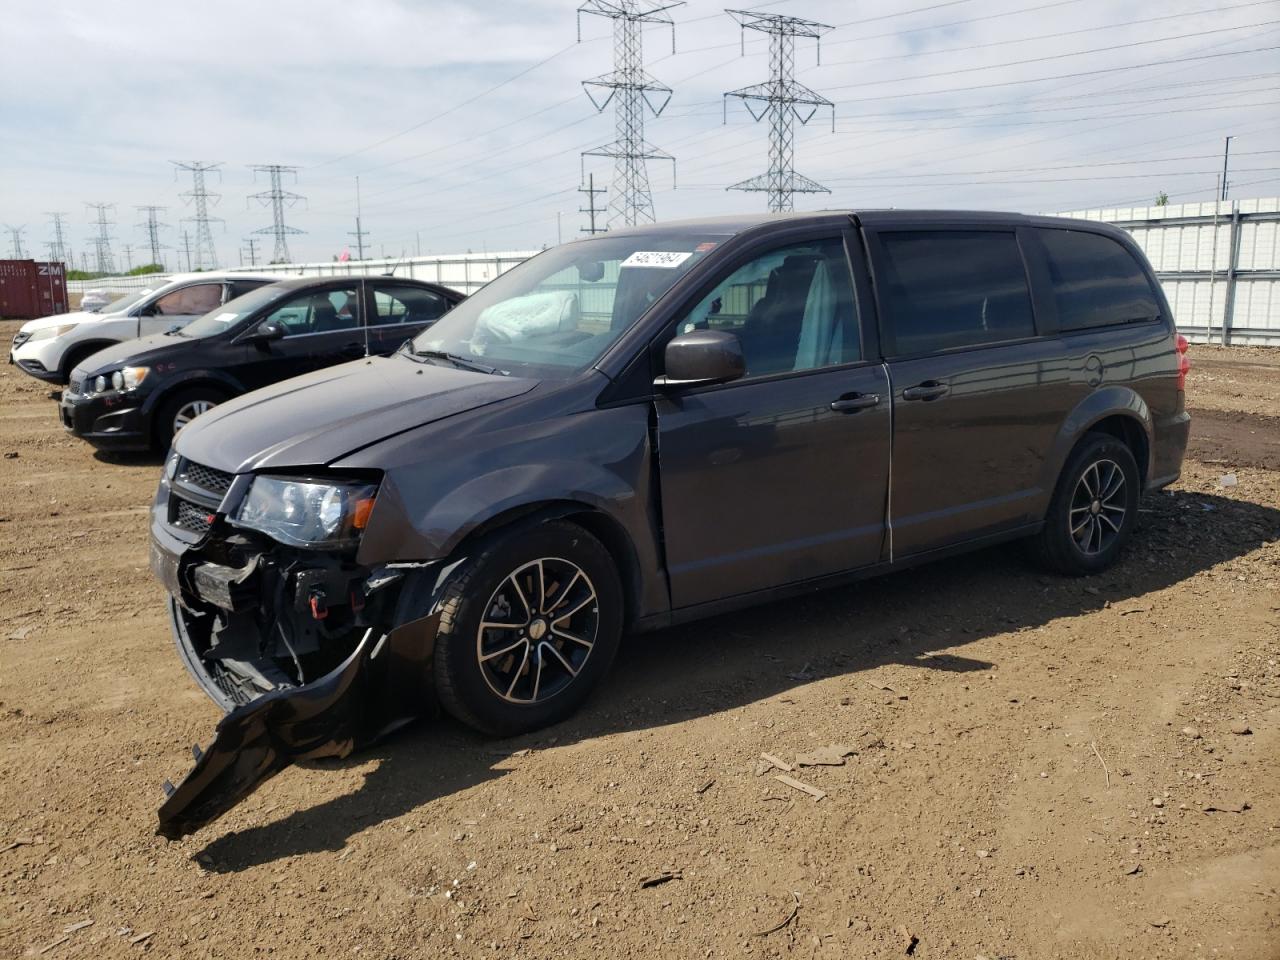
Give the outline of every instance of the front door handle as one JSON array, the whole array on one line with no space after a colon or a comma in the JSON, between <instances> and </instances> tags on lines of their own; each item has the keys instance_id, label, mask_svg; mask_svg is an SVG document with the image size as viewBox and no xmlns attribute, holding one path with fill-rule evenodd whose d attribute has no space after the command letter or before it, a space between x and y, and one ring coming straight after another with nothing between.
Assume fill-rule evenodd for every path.
<instances>
[{"instance_id":1,"label":"front door handle","mask_svg":"<svg viewBox=\"0 0 1280 960\"><path fill-rule=\"evenodd\" d=\"M845 395L830 403L830 410L837 412L853 412L877 406L881 397L877 394L855 394Z\"/></svg>"},{"instance_id":2,"label":"front door handle","mask_svg":"<svg viewBox=\"0 0 1280 960\"><path fill-rule=\"evenodd\" d=\"M904 400L911 401L917 400L930 401L940 398L949 392L948 386L935 380L929 380L920 384L904 389L902 396Z\"/></svg>"}]
</instances>

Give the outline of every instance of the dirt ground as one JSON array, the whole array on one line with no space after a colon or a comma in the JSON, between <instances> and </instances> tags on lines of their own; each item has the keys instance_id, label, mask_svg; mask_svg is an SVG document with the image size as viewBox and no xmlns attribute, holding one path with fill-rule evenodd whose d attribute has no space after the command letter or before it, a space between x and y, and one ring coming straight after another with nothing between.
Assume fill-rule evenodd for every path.
<instances>
[{"instance_id":1,"label":"dirt ground","mask_svg":"<svg viewBox=\"0 0 1280 960\"><path fill-rule=\"evenodd\" d=\"M606 687L575 720L533 737L490 742L446 720L427 721L349 761L286 770L222 820L177 844L154 836L161 781L186 773L192 743L207 742L219 714L185 673L172 649L158 586L147 570L146 509L160 471L157 461L108 462L60 430L48 389L9 367L0 368L0 920L0 957L415 957L819 958L1280 957L1280 352L1192 347L1194 438L1182 481L1143 503L1142 527L1124 562L1107 574L1081 582L1041 574L1009 547L629 641ZM784 760L835 743L855 751L839 766L800 766L791 775L827 793L818 801L757 768L763 751Z\"/></svg>"}]
</instances>

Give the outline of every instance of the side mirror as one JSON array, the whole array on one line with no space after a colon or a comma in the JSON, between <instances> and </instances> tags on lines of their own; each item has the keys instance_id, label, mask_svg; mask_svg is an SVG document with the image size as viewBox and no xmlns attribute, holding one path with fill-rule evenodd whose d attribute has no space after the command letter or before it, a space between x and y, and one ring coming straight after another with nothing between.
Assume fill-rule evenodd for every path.
<instances>
[{"instance_id":1,"label":"side mirror","mask_svg":"<svg viewBox=\"0 0 1280 960\"><path fill-rule=\"evenodd\" d=\"M157 304L153 303L146 306L140 310L138 315L144 317L151 317L159 315L160 311Z\"/></svg>"},{"instance_id":2,"label":"side mirror","mask_svg":"<svg viewBox=\"0 0 1280 960\"><path fill-rule=\"evenodd\" d=\"M718 330L695 330L676 337L666 345L664 356L666 374L656 382L658 386L671 386L726 382L741 378L745 373L745 363L739 338L735 334Z\"/></svg>"},{"instance_id":3,"label":"side mirror","mask_svg":"<svg viewBox=\"0 0 1280 960\"><path fill-rule=\"evenodd\" d=\"M251 333L249 339L256 341L270 341L282 339L286 334L285 329L279 322L268 320L259 324Z\"/></svg>"}]
</instances>

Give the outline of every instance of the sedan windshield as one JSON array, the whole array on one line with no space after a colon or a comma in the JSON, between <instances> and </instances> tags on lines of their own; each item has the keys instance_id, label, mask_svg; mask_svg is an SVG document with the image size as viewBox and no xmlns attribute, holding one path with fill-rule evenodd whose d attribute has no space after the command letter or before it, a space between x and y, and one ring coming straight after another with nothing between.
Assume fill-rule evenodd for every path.
<instances>
[{"instance_id":1,"label":"sedan windshield","mask_svg":"<svg viewBox=\"0 0 1280 960\"><path fill-rule=\"evenodd\" d=\"M286 295L290 290L278 288L274 283L257 288L232 300L174 332L184 337L203 338L223 333L230 330L237 322Z\"/></svg>"},{"instance_id":2,"label":"sedan windshield","mask_svg":"<svg viewBox=\"0 0 1280 960\"><path fill-rule=\"evenodd\" d=\"M446 363L497 373L563 379L593 364L664 293L723 238L657 234L605 236L555 247L509 270L453 309L412 342L412 353Z\"/></svg>"}]
</instances>

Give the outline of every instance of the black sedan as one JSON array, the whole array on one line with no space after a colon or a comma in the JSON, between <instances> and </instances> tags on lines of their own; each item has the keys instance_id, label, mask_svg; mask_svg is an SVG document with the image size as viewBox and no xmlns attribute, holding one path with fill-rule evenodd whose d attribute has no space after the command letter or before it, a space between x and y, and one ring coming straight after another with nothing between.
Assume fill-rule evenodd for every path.
<instances>
[{"instance_id":1,"label":"black sedan","mask_svg":"<svg viewBox=\"0 0 1280 960\"><path fill-rule=\"evenodd\" d=\"M438 285L406 279L345 277L293 279L265 286L237 298L183 328L119 344L95 354L73 371L59 407L62 422L69 431L103 450L166 450L174 434L193 418L228 399L281 380L368 355L388 355L430 325L464 298L460 293Z\"/></svg>"}]
</instances>

